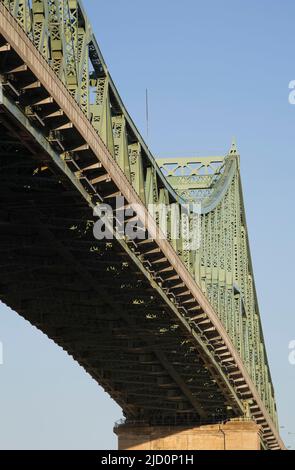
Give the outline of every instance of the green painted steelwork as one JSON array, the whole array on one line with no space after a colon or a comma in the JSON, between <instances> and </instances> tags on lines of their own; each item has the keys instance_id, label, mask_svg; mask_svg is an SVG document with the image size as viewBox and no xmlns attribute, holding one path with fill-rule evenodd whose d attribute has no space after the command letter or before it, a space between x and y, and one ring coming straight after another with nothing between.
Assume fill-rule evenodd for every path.
<instances>
[{"instance_id":1,"label":"green painted steelwork","mask_svg":"<svg viewBox=\"0 0 295 470\"><path fill-rule=\"evenodd\" d=\"M242 359L273 421L277 423L276 408L273 387L269 370L262 332L249 247L240 176L239 156L234 143L227 157L180 159L159 159L157 164L125 108L113 82L96 41L80 0L1 0L15 17L28 36L75 99L111 154L125 174L144 204L164 204L172 210L153 214L163 231L167 226L169 240L186 267L213 305ZM184 237L174 240L173 233L177 228L181 206L187 202L192 205L187 217L181 218L181 233L185 233L195 224L194 202L201 202L201 246L196 250L190 250ZM64 159L75 158L75 150L61 154ZM56 138L58 129L52 132L52 138Z\"/></svg>"},{"instance_id":2,"label":"green painted steelwork","mask_svg":"<svg viewBox=\"0 0 295 470\"><path fill-rule=\"evenodd\" d=\"M181 197L191 202L199 201L201 205L201 242L190 268L196 280L214 307L244 362L250 375L274 420L276 421L276 407L271 377L268 364L259 312L249 245L240 174L240 157L235 143L233 143L229 152L225 157L161 158L157 160L160 167L168 180Z\"/></svg>"}]
</instances>

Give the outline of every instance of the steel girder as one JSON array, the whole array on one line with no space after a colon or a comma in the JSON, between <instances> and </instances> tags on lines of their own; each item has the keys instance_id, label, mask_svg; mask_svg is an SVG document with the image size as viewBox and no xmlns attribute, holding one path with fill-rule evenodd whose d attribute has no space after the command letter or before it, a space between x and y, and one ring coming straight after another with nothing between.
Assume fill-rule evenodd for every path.
<instances>
[{"instance_id":1,"label":"steel girder","mask_svg":"<svg viewBox=\"0 0 295 470\"><path fill-rule=\"evenodd\" d=\"M192 266L195 278L214 307L244 362L252 379L264 400L274 421L277 422L276 407L272 382L267 358L259 312L250 252L243 198L240 171L240 158L235 142L226 157L161 158L157 160L161 170L173 187L181 196L189 201L199 201L201 205L201 242Z\"/></svg>"},{"instance_id":2,"label":"steel girder","mask_svg":"<svg viewBox=\"0 0 295 470\"><path fill-rule=\"evenodd\" d=\"M258 310L250 258L239 174L238 158L233 148L224 162L220 157L203 162L203 166L214 168L213 175L204 174L184 176L180 182L178 172L164 176L129 116L112 81L80 1L74 0L51 0L1 1L15 18L50 67L63 83L101 139L144 205L163 203L172 209L168 214L152 214L161 229L168 227L168 241L172 238L172 233L176 228L181 205L189 199L196 200L196 193L191 197L191 191L207 191L202 200L202 246L198 252L189 252L185 239L171 240L171 244L188 271L200 286L214 307L244 363L272 419L276 423L275 401L265 351ZM73 132L73 139L67 139L66 133L75 127L62 107L44 87L16 57L14 67L10 67L5 55L3 75L4 88L21 97L20 108L12 111L28 129L21 112L30 120L30 131L35 139L40 132L36 127L43 127L41 141L49 156L59 148L59 156L52 159L90 204L95 194L99 193L99 200L112 200L113 196L121 193L120 188L112 186L112 178L107 174L102 174L103 166L97 166L93 176L93 159L91 145ZM263 411L249 392L249 385L237 385L236 378L238 374L234 365L239 359L235 352L228 353L230 344L223 334L218 335L218 327L212 326L213 317L208 319L206 309L193 300L192 293L159 248L154 249L152 240L147 240L147 245L137 245L135 252L125 247L129 255L143 273L143 268L137 259L138 255L148 271L146 275L154 279L152 283L166 303L179 315L178 309L182 307L182 322L186 322L196 340L206 343L208 357L227 383L227 376L242 400L248 400L252 415L262 422ZM194 222L192 210L181 222L187 230ZM10 44L3 42L0 49L5 54L10 52ZM83 163L82 155L92 161L91 165ZM165 295L159 286L169 285ZM253 365L257 359L262 366Z\"/></svg>"}]
</instances>

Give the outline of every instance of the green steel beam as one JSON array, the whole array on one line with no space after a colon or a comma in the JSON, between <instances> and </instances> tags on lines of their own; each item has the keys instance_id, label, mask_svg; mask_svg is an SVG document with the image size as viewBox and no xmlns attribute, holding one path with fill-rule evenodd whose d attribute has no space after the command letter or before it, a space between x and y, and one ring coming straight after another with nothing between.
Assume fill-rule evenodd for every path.
<instances>
[{"instance_id":1,"label":"green steel beam","mask_svg":"<svg viewBox=\"0 0 295 470\"><path fill-rule=\"evenodd\" d=\"M158 165L130 117L116 89L95 39L81 0L1 0L18 22L74 98L142 200L145 205L164 203L170 211L152 214L163 230L168 227L168 239L190 273L211 302L242 359L274 422L277 423L275 400L261 326L249 246L240 175L239 156L235 142L225 157L158 159ZM181 229L183 234L195 224L193 202L201 203L201 244L197 250L188 250L186 238L174 240L173 234ZM187 217L182 218L178 227L181 204L190 202L190 209ZM81 192L81 186L77 181L73 181ZM67 165L59 159L58 166ZM45 146L51 146L44 137Z\"/></svg>"},{"instance_id":2,"label":"green steel beam","mask_svg":"<svg viewBox=\"0 0 295 470\"><path fill-rule=\"evenodd\" d=\"M199 250L195 253L194 260L195 277L218 314L249 372L273 419L277 423L274 394L261 325L250 252L240 175L240 157L235 143L233 143L228 154L224 157L161 158L157 160L161 169L170 183L181 196L191 202L198 200L201 204L201 242ZM210 177L210 182L204 180L204 176Z\"/></svg>"}]
</instances>

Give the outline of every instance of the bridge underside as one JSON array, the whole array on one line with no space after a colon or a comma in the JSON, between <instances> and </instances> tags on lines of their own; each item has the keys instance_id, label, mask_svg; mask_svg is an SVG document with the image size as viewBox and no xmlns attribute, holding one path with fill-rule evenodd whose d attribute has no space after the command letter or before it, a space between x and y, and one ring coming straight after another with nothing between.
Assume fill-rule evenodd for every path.
<instances>
[{"instance_id":1,"label":"bridge underside","mask_svg":"<svg viewBox=\"0 0 295 470\"><path fill-rule=\"evenodd\" d=\"M102 201L114 205L115 195L123 196L123 206L136 202L142 207L137 216L141 221L142 214L151 218L134 188L75 101L27 36L0 3L0 78L4 91L0 114L0 295L2 301L46 334L74 358L110 395L121 406L129 424L193 426L200 423L216 422L244 415L246 401L248 413L262 428L263 440L269 448L283 447L271 420L241 361L215 312L167 239L160 241L154 228L143 242L127 240L98 241L93 238L93 206ZM159 191L167 191L168 184L148 159L142 159L142 175L155 174ZM125 124L129 147L138 144L138 138L134 126ZM121 112L118 98L114 98L111 109L115 119ZM171 203L176 200L171 191Z\"/></svg>"},{"instance_id":2,"label":"bridge underside","mask_svg":"<svg viewBox=\"0 0 295 470\"><path fill-rule=\"evenodd\" d=\"M10 307L40 329L76 359L93 378L97 380L122 407L126 416L132 419L144 419L150 422L194 422L220 419L234 415L227 407L224 396L201 358L189 342L185 334L181 335L179 326L163 302L135 264L130 261L117 241L108 242L95 240L92 233L93 217L89 207L69 185L62 174L54 173L48 169L48 158L24 128L2 108L0 128L0 233L1 299Z\"/></svg>"}]
</instances>

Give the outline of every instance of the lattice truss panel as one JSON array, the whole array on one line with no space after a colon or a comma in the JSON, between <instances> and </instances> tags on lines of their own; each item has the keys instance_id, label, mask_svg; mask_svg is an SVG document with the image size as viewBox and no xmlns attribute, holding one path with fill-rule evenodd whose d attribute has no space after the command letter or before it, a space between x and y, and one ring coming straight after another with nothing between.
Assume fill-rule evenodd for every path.
<instances>
[{"instance_id":1,"label":"lattice truss panel","mask_svg":"<svg viewBox=\"0 0 295 470\"><path fill-rule=\"evenodd\" d=\"M239 159L234 146L226 159L218 157L192 161L179 159L175 162L160 160L157 164L129 116L114 85L93 34L81 2L74 0L0 0L14 16L39 51L65 85L101 138L112 156L128 179L145 205L162 203L172 210L162 213L153 214L162 229L167 228L169 240L188 270L209 298L246 366L274 422L276 418L274 394L266 356L253 278L239 172ZM101 165L97 163L79 167L80 156L89 150L87 144L69 149L63 144L62 133L73 126L63 115L63 110L55 110L50 97L25 105L26 116L37 122L46 130L51 119L59 125L52 126L47 140L60 146L60 156L66 162L79 168L79 179L90 181L90 190L108 181L108 175L101 174ZM190 250L184 236L175 241L172 236L177 227L181 203L202 201L201 230L201 244L198 250ZM192 209L186 217L181 218L180 232L185 233L196 224L195 214ZM36 82L24 85L23 91L37 90L41 83ZM25 65L10 71L11 78L26 71ZM150 252L146 251L145 255L157 255L156 251ZM167 274L164 267L160 272Z\"/></svg>"},{"instance_id":2,"label":"lattice truss panel","mask_svg":"<svg viewBox=\"0 0 295 470\"><path fill-rule=\"evenodd\" d=\"M177 196L173 193L166 182L163 188L163 178L155 161L138 134L136 130L120 100L99 50L84 12L78 0L30 0L22 1L2 0L8 9L15 15L21 25L79 104L85 114L91 122L115 159L146 205L168 204L176 204L169 216L164 217L158 214L154 214L165 229L169 217L167 231L171 234L172 230L182 233L182 227L177 226L180 210ZM174 244L175 248L180 256L187 261L187 267L189 267L187 251L179 239ZM74 157L74 153L66 152L64 159ZM46 118L58 117L52 114ZM31 110L27 106L27 114ZM183 224L188 223L184 219Z\"/></svg>"},{"instance_id":3,"label":"lattice truss panel","mask_svg":"<svg viewBox=\"0 0 295 470\"><path fill-rule=\"evenodd\" d=\"M201 212L201 241L199 249L195 252L190 261L190 270L215 309L245 364L264 401L268 404L269 410L275 419L276 413L276 408L272 383L268 366L255 288L247 231L240 175L239 156L234 142L227 157L181 158L161 158L157 160L161 170L175 190L183 197L190 202L199 201L202 207Z\"/></svg>"}]
</instances>

